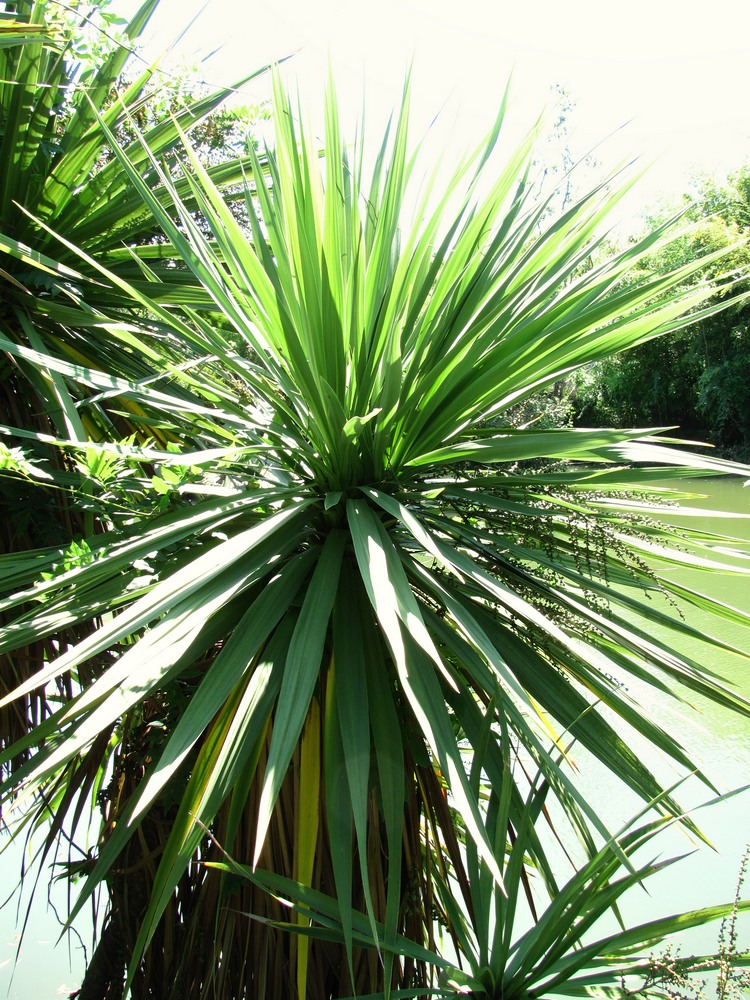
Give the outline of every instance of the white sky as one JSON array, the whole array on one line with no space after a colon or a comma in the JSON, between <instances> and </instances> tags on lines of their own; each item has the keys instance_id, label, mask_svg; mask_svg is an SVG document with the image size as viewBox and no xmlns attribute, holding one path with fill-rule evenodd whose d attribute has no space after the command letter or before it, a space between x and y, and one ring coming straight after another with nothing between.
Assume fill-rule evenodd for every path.
<instances>
[{"instance_id":1,"label":"white sky","mask_svg":"<svg viewBox=\"0 0 750 1000\"><path fill-rule=\"evenodd\" d=\"M187 61L224 46L202 69L210 83L227 83L267 62L297 52L282 72L295 85L313 121L319 121L329 57L333 69L348 135L352 135L365 90L367 131L375 145L387 113L398 100L407 66L413 61L413 116L415 137L421 136L436 115L440 148L451 146L463 152L478 142L491 123L508 76L513 71L514 118L526 128L550 101L550 87L562 84L577 104L570 120L572 152L579 156L620 128L595 154L608 167L634 156L656 163L640 186L644 198L653 198L659 189L681 193L690 169L727 173L750 159L750 0L629 0L625 3L590 0L394 0L294 0L261 5L242 0L211 0L178 48ZM146 35L161 46L172 39L201 6L200 0L163 0ZM253 82L244 89L249 103L267 95L263 85ZM135 0L115 0L115 9L128 12L135 7Z\"/></svg>"}]
</instances>

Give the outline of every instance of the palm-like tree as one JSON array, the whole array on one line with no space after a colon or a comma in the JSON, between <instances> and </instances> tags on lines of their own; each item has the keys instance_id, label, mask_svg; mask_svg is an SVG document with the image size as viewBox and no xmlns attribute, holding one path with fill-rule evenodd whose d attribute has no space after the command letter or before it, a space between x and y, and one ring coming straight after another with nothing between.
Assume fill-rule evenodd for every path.
<instances>
[{"instance_id":1,"label":"palm-like tree","mask_svg":"<svg viewBox=\"0 0 750 1000\"><path fill-rule=\"evenodd\" d=\"M2 464L6 472L0 497L0 547L14 565L23 566L27 550L61 551L100 528L102 512L95 485L114 474L109 462L85 450L75 462L49 445L50 440L157 440L164 446L173 436L180 417L143 427L141 415L126 393L112 392L111 376L143 382L168 377L189 395L188 354L172 356L172 375L162 367L170 348L164 337L158 356L147 343L161 332L132 322L144 309L112 284L104 286L88 259L92 254L129 279L143 296L165 301L185 280L137 192L128 185L99 125L100 113L147 181L147 159L129 131L132 120L145 130L152 154L167 158L176 147L179 127L190 129L209 119L232 89L164 107L159 67L133 59L133 48L158 5L158 0L146 0L120 32L121 42L109 37L98 60L79 61L76 47L108 3L94 3L88 11L61 13L59 4L45 0L19 0L0 14L0 170L0 345L3 350L0 390L2 417L13 436L12 447L2 446ZM38 691L25 703L0 710L0 741L5 748L35 727L54 700L71 693L64 683L57 692ZM21 654L0 657L0 691L5 695L52 654L50 640L30 643ZM211 164L210 173L222 190L240 183L251 166L247 157L223 156ZM68 785L77 788L84 802L97 778L84 761ZM66 374L81 364L91 373L83 388ZM61 368L45 370L38 353L53 352ZM73 482L82 485L88 499L72 501L67 490ZM108 407L100 406L90 390L94 384L108 396ZM84 684L97 676L94 665L77 680ZM71 642L82 630L74 628L58 640ZM189 438L190 426L184 421L179 439ZM48 851L58 830L53 829L45 844ZM105 511L111 525L113 509Z\"/></svg>"},{"instance_id":2,"label":"palm-like tree","mask_svg":"<svg viewBox=\"0 0 750 1000\"><path fill-rule=\"evenodd\" d=\"M134 351L133 300L102 284L80 251L97 256L155 298L169 299L169 288L180 285L181 272L168 262L168 249L155 245L155 223L110 152L98 122L98 113L119 134L134 115L142 118L160 98L157 67L144 65L126 86L121 81L123 70L159 1L146 0L123 29L123 42L108 45L101 64L77 62L70 49L74 38L86 31L91 11L62 33L58 6L43 0L20 0L0 20L0 217L0 288L0 345L5 352L0 384L4 421L21 436L36 432L78 441L142 435L139 415L127 398L120 395L118 409L106 411L89 398L82 409L81 396L63 373L42 373L36 352L52 351L72 365L82 364L96 372L100 389L114 373L133 380L153 377L152 354L145 340ZM44 489L44 476L34 471L36 489L30 491L23 480L5 483L0 524L4 551L63 544L94 529L95 517L75 512L58 490ZM180 124L184 129L201 122L218 107L230 91L225 90L179 107L151 122L147 135L154 155L165 156L175 145ZM240 182L249 161L228 158L210 169L221 187ZM16 443L27 448L25 470L43 456L61 472L65 468L49 450L25 436ZM140 143L127 145L135 168L149 181ZM166 441L171 430L166 424L147 427L143 439ZM14 717L3 715L5 737L17 732ZM77 252L51 234L49 227L66 240L75 242ZM184 351L174 364L186 362ZM147 268L139 257L151 260Z\"/></svg>"},{"instance_id":3,"label":"palm-like tree","mask_svg":"<svg viewBox=\"0 0 750 1000\"><path fill-rule=\"evenodd\" d=\"M72 438L119 436L138 431L138 415L124 411L116 430L100 408L90 404L81 412L61 378L40 378L34 351L54 350L74 364L133 379L151 376L153 355L146 342L133 343L136 332L126 324L134 310L133 300L98 282L86 256L92 255L132 283L144 296L167 302L184 275L174 265L174 254L159 241L155 221L108 148L98 120L100 113L147 184L154 180L145 151L127 135L131 120L148 122L146 137L153 156L166 157L175 149L180 128L190 129L210 116L232 91L231 87L150 115L150 108L161 100L158 65L144 65L124 83L122 74L137 41L157 7L159 0L146 0L122 30L123 40L108 46L100 63L80 63L71 52L72 38L86 29L91 13L81 15L81 23L64 34L46 22L58 8L46 0L18 0L15 13L0 21L0 119L0 200L3 307L0 328L4 349L9 341L27 350L13 353L13 371L3 372L4 411L9 423L24 427L42 419L53 433ZM240 183L251 162L247 157L225 157L208 170L221 189ZM150 427L145 436L152 440L156 428ZM177 184L189 198L187 183Z\"/></svg>"},{"instance_id":4,"label":"palm-like tree","mask_svg":"<svg viewBox=\"0 0 750 1000\"><path fill-rule=\"evenodd\" d=\"M503 425L504 411L577 367L674 329L692 307L705 310L710 288L684 288L692 266L635 283L622 281L665 232L589 267L597 233L616 196L603 185L553 220L526 192L532 137L498 168L493 156L504 114L486 145L458 171L435 208L427 198L408 225L407 105L388 132L367 186L361 150L342 143L334 98L327 102L324 165L277 84L275 150L268 152L268 181L248 185L249 238L186 141L190 168L177 183L145 140L134 150L119 150L109 123L101 119L123 178L139 196L194 283L162 300L121 275L105 256L86 255L102 286L129 297L162 340L134 331L128 365L148 365L159 387L46 349L6 348L94 398L105 416L116 408L112 393L136 406L149 446L122 445L116 455L164 503L123 514L123 493L111 488L99 501L113 508L110 526L69 550L50 549L4 559L4 652L48 641L50 657L6 699L9 706L61 682L60 705L3 753L3 762L28 755L3 786L9 796L24 791L59 822L84 791L98 790L105 814L98 854L79 869L87 875L76 909L106 884L134 996L340 996L427 985L429 952L397 947L399 936L431 945L436 919L459 932L437 886L453 885L470 920L477 909L467 875L467 850L502 884L503 865L488 834L480 780L507 791L505 828L510 844L523 826L526 848L518 874L533 865L553 895L558 877L546 853L543 825L526 827L524 770L536 770L589 854L609 831L565 766L565 744L575 738L642 798L668 813L679 809L632 748L636 734L692 770L676 736L661 729L623 685L630 676L676 694L688 687L743 713L750 707L710 672L650 635L652 624L701 639L669 606L676 597L734 618L741 614L672 583L659 571L674 564L722 565L710 536L684 528L679 549L659 519L659 499L680 496L662 484L677 474L739 471L735 466L682 453L646 430L541 430ZM341 931L309 942L304 912L296 918L299 938L280 931L286 910L260 876L250 884L199 863L221 859L223 849L242 862L338 898ZM181 353L191 360L189 395L168 382ZM362 919L382 944L382 957L360 946ZM187 430L180 452L168 451L158 431ZM112 457L112 445L87 442L88 454ZM69 629L85 630L77 643L55 639Z\"/></svg>"}]
</instances>

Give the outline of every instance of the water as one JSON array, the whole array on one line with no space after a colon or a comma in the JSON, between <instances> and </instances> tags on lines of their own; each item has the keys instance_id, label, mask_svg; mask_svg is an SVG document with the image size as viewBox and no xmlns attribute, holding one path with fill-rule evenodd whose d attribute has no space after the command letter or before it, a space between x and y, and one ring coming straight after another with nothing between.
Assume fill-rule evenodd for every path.
<instances>
[{"instance_id":1,"label":"water","mask_svg":"<svg viewBox=\"0 0 750 1000\"><path fill-rule=\"evenodd\" d=\"M698 824L715 849L689 842L684 834L675 832L653 846L667 856L697 847L691 858L649 880L649 894L636 888L626 899L622 908L626 923L643 922L664 915L733 899L740 859L750 838L750 792L695 814ZM16 908L13 903L0 911L0 1000L26 1000L65 996L79 984L84 966L84 955L77 941L56 943L60 928L47 902L47 885L40 879L16 972L10 985L18 939ZM665 697L656 697L649 692L647 702L661 723L681 733L686 750L722 792L750 783L750 722L695 696L689 696L699 711L686 713ZM716 509L736 513L750 513L750 488L744 489L738 479L702 480L692 488L709 496ZM750 698L750 662L698 645L693 648L686 644L683 651L700 657L705 666L718 670ZM590 765L589 772L605 814L624 822L638 804L613 786L612 782ZM714 597L750 611L750 581L713 572L708 586ZM20 868L22 853L15 845L0 858L0 903L9 892ZM750 552L750 519L701 520L700 527L745 538ZM717 927L692 932L682 940L683 951L715 951ZM750 649L750 629L728 624L721 629L721 638L742 649ZM711 794L693 779L680 793L680 801L694 806ZM669 763L653 755L648 761L663 781L670 783L676 774ZM706 586L705 573L679 570L679 581L688 586ZM68 907L63 884L51 887L52 905L63 915ZM750 949L750 915L740 917L740 946ZM692 610L689 620L708 631L710 616ZM750 896L750 880L745 887L745 896Z\"/></svg>"},{"instance_id":2,"label":"water","mask_svg":"<svg viewBox=\"0 0 750 1000\"><path fill-rule=\"evenodd\" d=\"M69 909L68 889L64 881L48 884L48 872L44 870L35 888L29 881L20 900L17 893L0 911L0 1000L51 1000L56 997L66 997L80 986L86 963L82 941L89 945L93 924L87 911L75 924L82 938L72 935L58 941L62 925ZM20 843L11 843L0 857L0 905L16 885L24 859L28 866L30 854L41 845L42 837L36 835L26 853ZM22 938L21 934L29 903L28 921ZM3 836L0 847L8 843Z\"/></svg>"},{"instance_id":3,"label":"water","mask_svg":"<svg viewBox=\"0 0 750 1000\"><path fill-rule=\"evenodd\" d=\"M645 889L632 889L621 909L627 926L660 917L733 900L741 859L750 839L750 791L697 811L693 818L713 847L691 839L677 828L652 842L640 859L645 862L658 855L664 858L695 851L691 856L649 880ZM750 721L688 691L684 694L696 710L677 705L672 699L634 683L631 687L663 727L678 735L687 753L722 794L750 783ZM677 583L709 592L713 598L750 612L750 578L712 572L679 569L669 571ZM720 675L739 692L750 699L750 661L695 641L682 640L679 650ZM744 489L741 480L719 479L681 484L680 488L706 494L711 501L695 501L695 505L713 505L717 510L746 515L750 513L750 488ZM591 766L597 801L604 803L604 814L626 821L637 809L638 800L614 788L611 778ZM716 952L719 926L714 924L684 933L677 942L683 955ZM694 527L746 539L745 551L750 554L750 520L735 518L690 520ZM675 793L681 804L693 808L713 797L711 791L693 777ZM750 650L750 629L734 623L721 623L718 637L742 650ZM666 786L679 776L675 766L649 749L642 756ZM690 623L708 634L717 635L717 624L710 614L691 608L688 613ZM750 950L750 914L740 915L738 922L740 949ZM750 872L742 897L750 899ZM612 924L605 931L617 930Z\"/></svg>"}]
</instances>

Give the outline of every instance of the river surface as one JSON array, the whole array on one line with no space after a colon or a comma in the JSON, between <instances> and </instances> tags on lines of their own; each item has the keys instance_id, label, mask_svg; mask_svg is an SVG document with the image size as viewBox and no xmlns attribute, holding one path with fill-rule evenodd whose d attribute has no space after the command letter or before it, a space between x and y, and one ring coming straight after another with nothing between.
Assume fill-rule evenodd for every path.
<instances>
[{"instance_id":1,"label":"river surface","mask_svg":"<svg viewBox=\"0 0 750 1000\"><path fill-rule=\"evenodd\" d=\"M644 888L632 889L621 908L626 926L734 899L741 859L750 841L750 790L694 812L693 818L712 846L689 839L682 830L671 830L655 840L639 856L644 863L658 855L667 858L694 851L689 857L650 879ZM750 784L750 721L693 693L683 692L692 707L680 705L667 696L633 683L631 688L660 724L679 739L691 759L722 794ZM685 482L677 487L709 496L709 500L695 500L695 506L712 506L718 511L742 516L727 518L675 519L675 524L688 524L701 529L744 539L743 552L750 557L750 487L744 489L742 480L725 478ZM678 568L668 573L680 584L709 593L713 597L750 614L750 577ZM699 642L682 639L679 650L720 675L736 690L750 700L750 660ZM596 801L603 804L604 814L625 822L638 808L638 799L614 787L611 779L588 761ZM750 628L735 623L719 623L708 613L689 607L686 614L691 624L741 650L750 652ZM717 923L682 934L677 942L683 955L716 952L719 928ZM715 797L710 789L692 777L675 794L680 804L692 808ZM648 748L641 756L667 787L680 776L675 766ZM738 919L739 949L750 950L750 914L745 913ZM741 895L750 899L750 870ZM604 931L616 931L616 925L605 923Z\"/></svg>"},{"instance_id":2,"label":"river surface","mask_svg":"<svg viewBox=\"0 0 750 1000\"><path fill-rule=\"evenodd\" d=\"M696 849L688 859L648 881L649 893L637 887L626 899L621 911L627 924L643 922L665 915L733 899L741 857L750 839L750 791L696 813L694 818L714 848L690 842L684 834L675 831L653 844L654 852L668 856ZM65 996L80 982L84 956L74 941L69 949L64 941L55 946L60 927L46 904L46 887L41 880L37 891L19 962L11 985L11 978L18 939L16 908L12 903L0 911L0 1000L37 1000ZM750 722L693 695L689 696L697 711L676 706L673 700L648 693L646 701L656 718L672 732L680 732L685 749L722 792L750 783ZM705 572L676 570L680 583L707 589L715 597L750 613L750 579L712 571L708 579ZM708 495L715 509L735 514L750 515L750 487L743 489L742 480L725 478L681 484L681 488ZM682 650L718 672L750 699L750 661L709 647L685 644ZM594 784L594 795L614 822L627 820L638 805L589 763L587 776ZM750 519L734 517L727 519L701 519L700 528L744 538L750 555ZM15 848L0 857L0 904L15 883L22 853ZM718 927L696 930L680 940L683 954L715 950ZM729 624L721 626L720 637L741 649L750 651L750 628ZM711 797L711 792L693 778L677 795L682 803L693 806ZM664 782L671 784L677 774L668 762L653 755L648 762ZM739 945L750 950L750 915L745 914L739 921ZM60 884L53 889L52 900L60 914L66 913L66 891ZM710 632L710 617L691 608L690 622ZM750 875L743 894L750 898Z\"/></svg>"}]
</instances>

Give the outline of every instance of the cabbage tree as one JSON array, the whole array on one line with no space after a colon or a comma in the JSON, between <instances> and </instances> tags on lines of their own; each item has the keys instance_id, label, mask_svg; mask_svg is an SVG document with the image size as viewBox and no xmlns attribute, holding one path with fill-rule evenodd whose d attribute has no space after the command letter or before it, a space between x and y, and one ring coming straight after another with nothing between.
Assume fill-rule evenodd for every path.
<instances>
[{"instance_id":1,"label":"cabbage tree","mask_svg":"<svg viewBox=\"0 0 750 1000\"><path fill-rule=\"evenodd\" d=\"M659 336L712 309L710 287L685 281L704 261L634 282L625 280L641 259L671 237L668 225L600 262L593 254L621 188L604 183L555 218L528 192L533 137L503 151L504 104L489 140L460 166L439 196L430 188L415 208L406 96L368 172L362 146L342 140L333 92L327 99L324 159L276 82L276 145L267 152L267 178L253 154L246 192L250 232L243 230L186 138L186 172L176 180L145 137L135 151L119 149L105 114L98 123L109 139L123 186L131 185L189 278L164 301L94 251L77 250L100 284L141 311L127 350L153 374L143 380L39 344L2 343L9 355L74 391L82 409L138 412L142 441L84 441L72 428L55 440L62 456L99 456L104 473L81 487L57 474L57 487L97 506L104 529L62 546L1 557L3 650L14 664L41 643L47 652L2 704L12 706L54 690L37 725L2 752L4 795L27 803L27 821L69 822L93 792L104 808L97 850L68 873L85 878L72 916L102 887L110 898L108 988L114 988L126 960L133 997L328 997L424 986L437 924L459 935L457 915L477 917L470 858L504 891L517 893L488 828L484 787L508 789L503 805L509 847L524 832L513 875L523 886L531 869L554 897L560 877L547 846L549 823L594 859L613 833L570 767L566 747L574 740L661 815L679 815L679 806L643 761L637 741L653 745L686 772L696 769L673 732L660 727L636 693L645 684L687 705L692 691L747 715L750 705L703 664L674 652L681 635L712 643L690 623L690 605L710 610L721 624L743 614L673 581L666 571L681 564L748 575L722 558L729 543L699 529L662 524L663 504L683 498L679 476L749 471L681 450L659 429L540 429L507 424L508 410L578 367ZM301 913L296 937L278 930L288 911L271 888L201 864L223 860L225 849L240 863L338 899L341 934L310 933ZM528 774L537 772L557 818L527 824ZM39 228L73 254L75 243L38 218ZM363 949L362 920L380 950Z\"/></svg>"},{"instance_id":2,"label":"cabbage tree","mask_svg":"<svg viewBox=\"0 0 750 1000\"><path fill-rule=\"evenodd\" d=\"M134 302L98 281L86 258L92 254L154 297L166 300L183 275L159 236L158 226L135 190L130 186L100 127L99 114L144 180L153 183L157 197L166 198L149 173L149 159L130 131L131 120L144 121L151 155L165 157L175 150L180 128L188 130L215 112L231 91L231 87L194 99L187 97L170 110L163 107L163 81L157 65L132 59L134 48L160 1L145 0L129 21L117 25L120 37L110 36L98 58L82 58L82 38L98 36L91 23L96 16L112 19L107 0L98 0L86 10L60 12L60 5L46 0L19 0L14 11L0 14L0 283L3 305L0 315L0 339L36 350L48 350L99 371L139 378L153 374L151 351L142 342L133 348L137 328L126 326ZM64 378L45 378L18 352L2 373L3 411L9 424L53 429L64 436L118 437L138 429L137 415L122 414L116 429L95 404L79 409ZM223 188L239 183L250 165L247 158L227 157L209 167L213 181ZM63 240L50 236L50 225ZM190 197L185 182L181 193Z\"/></svg>"},{"instance_id":3,"label":"cabbage tree","mask_svg":"<svg viewBox=\"0 0 750 1000\"><path fill-rule=\"evenodd\" d=\"M99 476L106 466L92 453L83 452L75 463L63 458L39 438L44 434L82 441L139 437L142 425L138 411L126 398L105 412L92 397L89 383L80 393L76 382L37 365L35 352L52 351L59 359L94 370L100 386L114 373L136 380L163 376L163 367L154 368L152 352L143 341L134 346L140 331L128 318L140 311L131 298L102 283L82 254L93 255L163 300L183 276L159 241L156 223L138 195L127 182L99 125L99 113L146 178L144 151L128 132L131 115L149 125L146 133L153 155L166 156L178 141L178 127L190 129L215 111L230 91L225 89L193 100L186 99L170 114L153 112L163 101L159 67L130 58L159 1L145 0L127 22L114 18L107 0L67 7L51 0L20 0L0 10L0 348L0 413L16 437L0 444L0 465L17 471L0 492L0 548L4 553L49 545L64 546L97 530L98 504L74 502L50 481L50 472L76 480L90 471ZM23 711L0 711L0 731L5 746L27 730L44 707L45 696L39 691ZM0 668L0 692L7 693L46 655L43 643L28 647L26 659L4 660ZM226 159L210 168L212 179L222 187L241 182L248 160ZM169 440L170 428L164 420L143 430L143 440ZM76 251L50 234L45 225L76 246ZM164 366L168 346L163 340L157 361ZM183 351L171 366L187 361ZM150 258L146 269L137 254Z\"/></svg>"}]
</instances>

